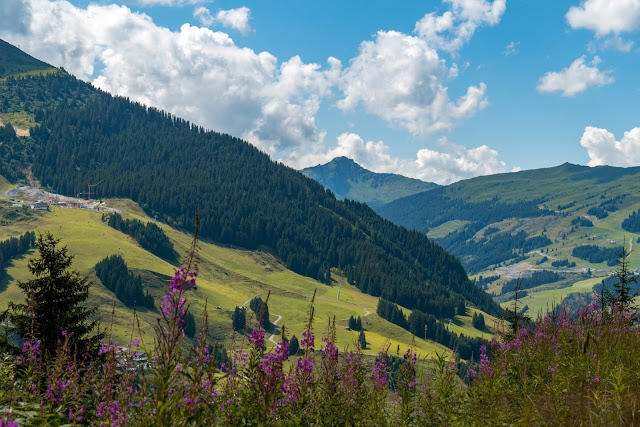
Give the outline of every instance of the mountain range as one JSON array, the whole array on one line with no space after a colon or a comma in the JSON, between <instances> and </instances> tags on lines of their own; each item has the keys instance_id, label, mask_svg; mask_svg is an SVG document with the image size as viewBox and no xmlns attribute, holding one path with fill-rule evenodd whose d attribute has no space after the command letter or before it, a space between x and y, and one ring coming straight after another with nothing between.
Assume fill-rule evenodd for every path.
<instances>
[{"instance_id":1,"label":"mountain range","mask_svg":"<svg viewBox=\"0 0 640 427\"><path fill-rule=\"evenodd\" d=\"M269 254L289 270L331 287L343 279L363 293L393 302L413 312L440 319L466 315L465 303L490 314L501 315L501 307L470 280L460 261L420 232L408 230L380 217L368 206L359 202L338 200L333 193L299 172L273 161L258 149L235 137L208 130L166 112L105 93L59 69L34 63L27 54L17 55L15 48L5 43L0 46L5 69L11 71L0 80L0 118L5 123L0 132L0 174L10 183L22 182L55 190L67 196L86 195L88 187L99 199L130 199L142 209L144 214L183 232L194 231L196 211L200 219L200 238L206 243ZM13 126L17 124L29 130L28 134L17 135ZM36 68L25 70L18 65L24 63ZM14 287L9 283L7 293Z\"/></svg>"}]
</instances>

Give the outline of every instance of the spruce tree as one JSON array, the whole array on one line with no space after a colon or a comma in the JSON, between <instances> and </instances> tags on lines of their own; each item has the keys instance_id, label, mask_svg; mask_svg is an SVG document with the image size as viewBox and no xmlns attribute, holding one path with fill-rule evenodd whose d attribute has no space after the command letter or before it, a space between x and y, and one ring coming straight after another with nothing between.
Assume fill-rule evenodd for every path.
<instances>
[{"instance_id":1,"label":"spruce tree","mask_svg":"<svg viewBox=\"0 0 640 427\"><path fill-rule=\"evenodd\" d=\"M362 323L361 318L359 315L356 320L355 318L355 322L356 330L361 331L362 329Z\"/></svg>"},{"instance_id":2,"label":"spruce tree","mask_svg":"<svg viewBox=\"0 0 640 427\"><path fill-rule=\"evenodd\" d=\"M67 246L58 247L59 239L55 239L50 232L38 235L36 245L40 255L28 261L28 269L36 277L26 282L19 282L18 285L26 296L25 304L9 303L12 321L20 335L24 338L32 337L41 341L41 347L45 354L51 355L55 354L58 342L64 338L63 334L69 337L71 344L75 351L82 351L96 346L104 334L97 332L97 320L91 320L98 308L88 308L82 305L88 297L91 284L86 276L81 276L78 271L69 271L74 256L68 254Z\"/></svg>"},{"instance_id":3,"label":"spruce tree","mask_svg":"<svg viewBox=\"0 0 640 427\"><path fill-rule=\"evenodd\" d=\"M360 333L358 337L358 344L361 349L366 349L367 347L366 337L364 331L360 331Z\"/></svg>"},{"instance_id":4,"label":"spruce tree","mask_svg":"<svg viewBox=\"0 0 640 427\"><path fill-rule=\"evenodd\" d=\"M246 326L246 310L236 306L232 318L232 326L235 331L243 331Z\"/></svg>"},{"instance_id":5,"label":"spruce tree","mask_svg":"<svg viewBox=\"0 0 640 427\"><path fill-rule=\"evenodd\" d=\"M632 319L635 318L638 308L632 301L638 296L638 291L633 288L633 284L637 282L637 278L629 269L628 258L630 254L627 250L625 240L620 253L620 260L615 275L618 280L613 286L613 291L606 290L605 298L609 305L620 312L630 315Z\"/></svg>"},{"instance_id":6,"label":"spruce tree","mask_svg":"<svg viewBox=\"0 0 640 427\"><path fill-rule=\"evenodd\" d=\"M299 349L299 342L298 338L294 335L293 335L289 342L289 350L288 352L289 356L293 356L297 354Z\"/></svg>"},{"instance_id":7,"label":"spruce tree","mask_svg":"<svg viewBox=\"0 0 640 427\"><path fill-rule=\"evenodd\" d=\"M349 320L348 321L348 328L351 330L356 330L357 326L356 325L356 321L353 316L350 316Z\"/></svg>"}]
</instances>

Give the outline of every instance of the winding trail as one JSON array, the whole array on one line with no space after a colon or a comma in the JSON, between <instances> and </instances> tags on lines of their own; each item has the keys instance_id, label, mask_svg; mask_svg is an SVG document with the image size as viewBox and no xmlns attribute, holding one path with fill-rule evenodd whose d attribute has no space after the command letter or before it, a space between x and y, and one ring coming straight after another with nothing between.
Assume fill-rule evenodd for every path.
<instances>
[{"instance_id":1,"label":"winding trail","mask_svg":"<svg viewBox=\"0 0 640 427\"><path fill-rule=\"evenodd\" d=\"M278 322L282 319L282 316L276 314L277 318L273 323L274 327L276 326ZM274 335L276 334L271 334L269 338L269 341L273 343L275 345L277 345L277 343L274 339Z\"/></svg>"}]
</instances>

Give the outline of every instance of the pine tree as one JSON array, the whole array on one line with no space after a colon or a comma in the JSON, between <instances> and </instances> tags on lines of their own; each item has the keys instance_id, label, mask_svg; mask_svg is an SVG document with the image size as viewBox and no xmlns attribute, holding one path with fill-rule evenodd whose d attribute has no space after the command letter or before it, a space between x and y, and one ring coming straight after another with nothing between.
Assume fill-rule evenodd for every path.
<instances>
[{"instance_id":1,"label":"pine tree","mask_svg":"<svg viewBox=\"0 0 640 427\"><path fill-rule=\"evenodd\" d=\"M472 323L473 327L479 330L484 330L485 328L485 321L484 317L482 313L474 313L472 320Z\"/></svg>"},{"instance_id":2,"label":"pine tree","mask_svg":"<svg viewBox=\"0 0 640 427\"><path fill-rule=\"evenodd\" d=\"M366 349L367 347L366 337L364 331L360 331L360 333L358 337L358 344L361 349Z\"/></svg>"},{"instance_id":3,"label":"pine tree","mask_svg":"<svg viewBox=\"0 0 640 427\"><path fill-rule=\"evenodd\" d=\"M355 318L355 326L356 326L355 330L362 331L362 323L361 318L359 315L356 320Z\"/></svg>"},{"instance_id":4,"label":"pine tree","mask_svg":"<svg viewBox=\"0 0 640 427\"><path fill-rule=\"evenodd\" d=\"M521 309L517 308L522 296L521 285L521 279L518 278L515 286L514 293L513 308L505 308L504 319L510 323L508 332L507 333L507 339L510 340L517 338L520 328L526 325L531 319L523 313Z\"/></svg>"},{"instance_id":5,"label":"pine tree","mask_svg":"<svg viewBox=\"0 0 640 427\"><path fill-rule=\"evenodd\" d=\"M45 354L51 355L55 353L59 340L63 339L63 333L70 337L71 344L76 351L83 351L91 346L96 346L103 335L97 332L97 320L91 320L98 307L88 308L82 305L88 297L91 284L86 276L81 276L78 271L69 271L73 259L66 246L58 248L59 239L55 239L48 231L45 235L39 234L36 243L40 257L29 260L28 269L36 278L25 282L19 282L18 286L26 295L25 304L8 303L12 321L20 335L25 338L32 337L41 341L41 347Z\"/></svg>"},{"instance_id":6,"label":"pine tree","mask_svg":"<svg viewBox=\"0 0 640 427\"><path fill-rule=\"evenodd\" d=\"M289 353L288 351L289 356L293 356L297 354L299 349L299 341L298 339L295 335L290 339L289 344Z\"/></svg>"},{"instance_id":7,"label":"pine tree","mask_svg":"<svg viewBox=\"0 0 640 427\"><path fill-rule=\"evenodd\" d=\"M262 328L267 329L270 324L270 318L268 305L266 301L261 304L260 310L257 313L259 323Z\"/></svg>"},{"instance_id":8,"label":"pine tree","mask_svg":"<svg viewBox=\"0 0 640 427\"><path fill-rule=\"evenodd\" d=\"M350 316L348 323L348 328L351 330L356 330L357 327L356 322L356 321L353 316Z\"/></svg>"},{"instance_id":9,"label":"pine tree","mask_svg":"<svg viewBox=\"0 0 640 427\"><path fill-rule=\"evenodd\" d=\"M243 331L246 327L246 310L242 308L236 306L232 318L232 326L235 331Z\"/></svg>"},{"instance_id":10,"label":"pine tree","mask_svg":"<svg viewBox=\"0 0 640 427\"><path fill-rule=\"evenodd\" d=\"M620 260L615 275L618 281L613 287L613 291L606 290L604 298L610 306L622 313L631 315L632 319L636 317L638 307L634 305L633 300L639 295L637 290L633 289L632 285L637 282L637 278L629 269L628 258L630 254L627 250L625 241L620 252Z\"/></svg>"}]
</instances>

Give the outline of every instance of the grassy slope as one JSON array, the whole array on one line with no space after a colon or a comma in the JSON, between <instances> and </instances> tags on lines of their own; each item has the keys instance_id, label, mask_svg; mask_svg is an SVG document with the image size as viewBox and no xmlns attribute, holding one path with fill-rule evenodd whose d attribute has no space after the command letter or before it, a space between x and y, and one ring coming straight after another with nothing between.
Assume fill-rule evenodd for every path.
<instances>
[{"instance_id":1,"label":"grassy slope","mask_svg":"<svg viewBox=\"0 0 640 427\"><path fill-rule=\"evenodd\" d=\"M598 284L603 279L597 277L575 282L569 287L558 289L554 289L537 292L532 292L520 300L522 305L528 305L529 308L526 314L535 320L539 314L543 316L551 310L553 306L561 303L562 299L572 293L581 293L590 292L594 285ZM509 307L510 302L500 304L504 307Z\"/></svg>"},{"instance_id":2,"label":"grassy slope","mask_svg":"<svg viewBox=\"0 0 640 427\"><path fill-rule=\"evenodd\" d=\"M375 313L377 298L362 293L341 278L330 287L287 270L273 257L265 253L228 248L200 242L199 289L189 296L197 319L208 299L211 333L218 339L229 345L231 325L230 315L235 306L245 303L254 296L259 295L263 298L271 291L269 303L272 322L281 316L278 326L285 325L288 337L295 333L300 339L307 317L307 309L313 290L317 288L314 329L317 335L323 336L327 320L334 315L338 323L337 333L339 347L353 347L358 333L345 330L349 316L363 316L368 312L372 313L362 318L369 344L368 353L376 354L387 340L393 349L399 348L403 353L411 341L411 334L379 318ZM51 231L76 256L73 267L97 280L91 270L98 261L111 254L121 254L131 269L152 271L168 277L173 273L173 266L140 248L132 238L112 229L102 222L100 213L74 209L55 208L50 212L30 212L32 216L3 226L0 230L0 240L20 234L28 230ZM12 280L0 285L0 309L4 309L10 301L22 300L23 296L16 284L17 280L28 280L27 261L33 254L14 260L7 272ZM100 306L100 316L104 325L110 324L114 295L101 285L93 286L89 304ZM131 329L132 314L130 309L116 301L112 334L123 343ZM180 253L185 253L191 241L191 236L161 224ZM143 309L140 313L142 330L147 340L151 339L157 313ZM424 355L447 351L442 346L416 338L417 350ZM467 317L456 322L456 331L474 336L474 331ZM166 289L156 281L148 283L157 303ZM136 217L147 220L136 206L128 202L128 218ZM335 298L341 284L340 302ZM280 328L273 339L279 339Z\"/></svg>"},{"instance_id":3,"label":"grassy slope","mask_svg":"<svg viewBox=\"0 0 640 427\"><path fill-rule=\"evenodd\" d=\"M528 291L529 295L522 299L522 303L529 305L530 315L535 317L538 311L544 312L554 304L560 303L562 299L572 292L590 292L593 286L612 273L616 269L603 263L594 264L572 256L571 253L574 247L586 244L608 247L620 246L625 240L628 249L630 239L632 243L632 252L628 259L632 270L640 268L640 245L636 242L640 235L622 230L620 224L632 212L640 208L640 203L635 199L631 198L620 210L609 214L609 216L601 220L590 217L595 227L581 227L570 233L570 219L578 215L584 215L590 206L578 206L570 210L573 215L568 218L564 218L556 227L548 229L548 234L552 239L566 233L566 239L558 238L552 245L548 246L549 253L544 253L550 260L538 266L534 264L542 257L538 254L532 254L524 261L531 264L531 268L555 270L550 263L556 259L567 259L578 264L573 270L590 268L595 276L591 279L578 281L569 288L542 290L538 292ZM489 292L499 292L500 287L489 287ZM494 270L487 270L483 274L492 274ZM503 308L510 303L502 303ZM620 243L612 243L613 240Z\"/></svg>"}]
</instances>

